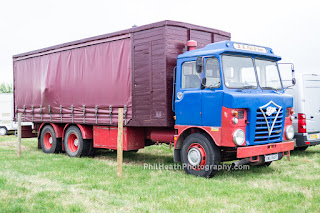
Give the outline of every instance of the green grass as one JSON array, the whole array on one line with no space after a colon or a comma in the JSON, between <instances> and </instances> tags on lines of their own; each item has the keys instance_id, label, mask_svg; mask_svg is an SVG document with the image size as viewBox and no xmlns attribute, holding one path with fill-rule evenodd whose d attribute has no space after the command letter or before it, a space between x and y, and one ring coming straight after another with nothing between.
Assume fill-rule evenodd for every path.
<instances>
[{"instance_id":1,"label":"green grass","mask_svg":"<svg viewBox=\"0 0 320 213\"><path fill-rule=\"evenodd\" d=\"M147 170L143 168L144 163L156 163L173 164L173 151L166 145L148 147L136 153L124 153L123 179L118 179L116 173L116 152L99 150L95 158L70 158L64 154L45 154L37 148L36 139L23 139L22 144L22 156L18 159L16 148L16 138L12 136L0 137L0 212L91 212L134 211L151 212L155 211L196 212L210 211L221 212L248 212L286 212L290 211L299 212L318 212L320 200L320 146L308 148L305 152L293 152L290 161L285 158L280 161L274 162L267 168L252 167L245 171L221 171L214 177L210 179L200 178L185 174L183 170Z\"/></svg>"}]
</instances>

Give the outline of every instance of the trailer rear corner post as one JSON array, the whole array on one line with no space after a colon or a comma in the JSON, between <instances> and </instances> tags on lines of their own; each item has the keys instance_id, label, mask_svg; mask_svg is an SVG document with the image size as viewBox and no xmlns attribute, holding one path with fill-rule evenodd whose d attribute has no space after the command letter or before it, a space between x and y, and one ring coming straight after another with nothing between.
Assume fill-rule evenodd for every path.
<instances>
[{"instance_id":1,"label":"trailer rear corner post","mask_svg":"<svg viewBox=\"0 0 320 213\"><path fill-rule=\"evenodd\" d=\"M118 128L117 145L117 176L118 178L122 178L122 173L123 155L123 108L119 108L118 111Z\"/></svg>"},{"instance_id":2,"label":"trailer rear corner post","mask_svg":"<svg viewBox=\"0 0 320 213\"><path fill-rule=\"evenodd\" d=\"M21 157L21 124L22 114L20 113L18 113L18 133L17 137L18 135L17 140L17 153L18 157Z\"/></svg>"}]
</instances>

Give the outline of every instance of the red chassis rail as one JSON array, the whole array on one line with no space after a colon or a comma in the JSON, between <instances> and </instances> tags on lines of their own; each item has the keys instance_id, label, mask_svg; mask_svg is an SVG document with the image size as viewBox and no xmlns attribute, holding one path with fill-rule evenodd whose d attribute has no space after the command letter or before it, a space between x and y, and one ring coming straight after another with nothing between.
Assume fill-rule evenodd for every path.
<instances>
[{"instance_id":1,"label":"red chassis rail","mask_svg":"<svg viewBox=\"0 0 320 213\"><path fill-rule=\"evenodd\" d=\"M294 141L289 141L287 142L275 143L269 144L259 145L244 147L238 147L237 150L237 158L244 158L262 155L273 154L273 153L288 152L294 149Z\"/></svg>"}]
</instances>

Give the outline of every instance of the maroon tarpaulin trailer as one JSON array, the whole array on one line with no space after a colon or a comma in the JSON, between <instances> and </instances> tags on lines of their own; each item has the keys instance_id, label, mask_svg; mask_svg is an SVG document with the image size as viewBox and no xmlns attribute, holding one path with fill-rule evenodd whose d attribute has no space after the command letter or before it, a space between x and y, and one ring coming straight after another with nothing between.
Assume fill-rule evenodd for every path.
<instances>
[{"instance_id":1,"label":"maroon tarpaulin trailer","mask_svg":"<svg viewBox=\"0 0 320 213\"><path fill-rule=\"evenodd\" d=\"M24 120L39 123L47 122L60 123L69 123L109 125L117 124L117 108L125 107L126 126L142 127L171 127L173 123L173 114L171 108L172 101L173 69L176 65L177 56L186 51L187 40L196 40L198 44L197 48L201 48L210 43L230 39L230 33L180 22L168 21L160 22L113 33L72 42L34 51L13 56L14 64L15 110L24 114Z\"/></svg>"}]
</instances>

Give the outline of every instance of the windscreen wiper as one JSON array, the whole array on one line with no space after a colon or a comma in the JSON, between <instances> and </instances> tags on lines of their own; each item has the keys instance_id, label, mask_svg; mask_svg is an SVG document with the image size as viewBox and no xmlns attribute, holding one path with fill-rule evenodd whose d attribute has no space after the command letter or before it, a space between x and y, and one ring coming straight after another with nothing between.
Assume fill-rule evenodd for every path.
<instances>
[{"instance_id":1,"label":"windscreen wiper","mask_svg":"<svg viewBox=\"0 0 320 213\"><path fill-rule=\"evenodd\" d=\"M280 90L273 87L262 87L262 89L273 90Z\"/></svg>"},{"instance_id":2,"label":"windscreen wiper","mask_svg":"<svg viewBox=\"0 0 320 213\"><path fill-rule=\"evenodd\" d=\"M251 89L256 87L254 86L250 85L246 85L248 86L245 86L241 88L240 87L238 91L241 91L245 89Z\"/></svg>"}]
</instances>

